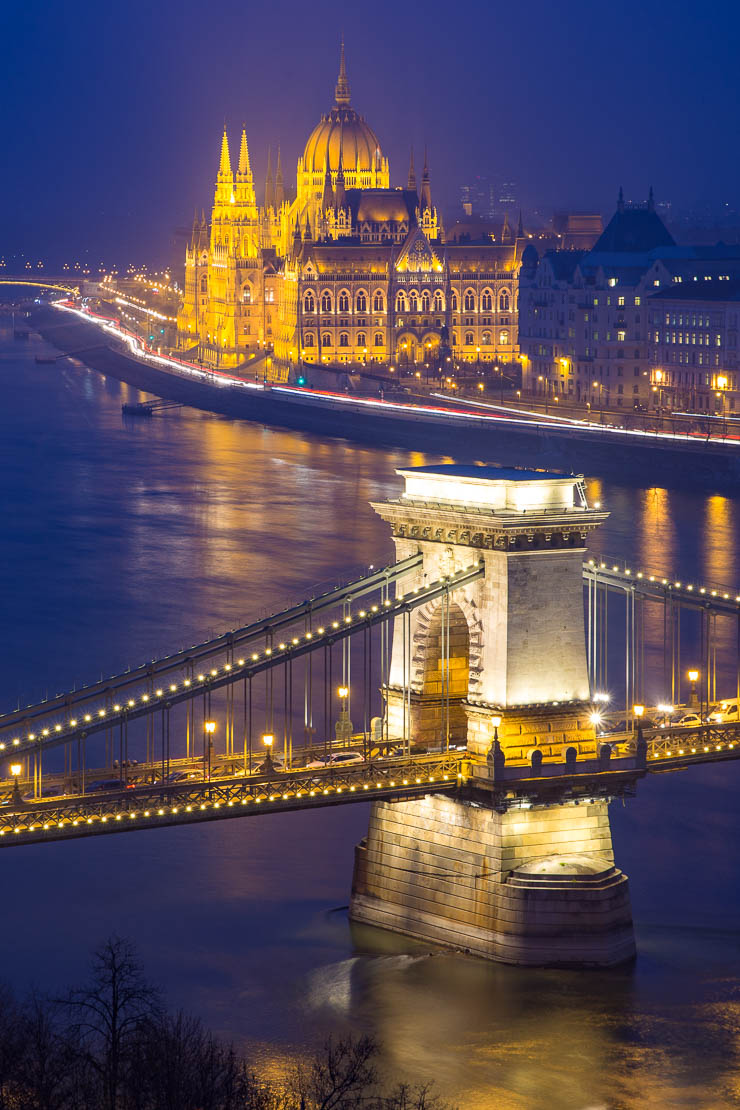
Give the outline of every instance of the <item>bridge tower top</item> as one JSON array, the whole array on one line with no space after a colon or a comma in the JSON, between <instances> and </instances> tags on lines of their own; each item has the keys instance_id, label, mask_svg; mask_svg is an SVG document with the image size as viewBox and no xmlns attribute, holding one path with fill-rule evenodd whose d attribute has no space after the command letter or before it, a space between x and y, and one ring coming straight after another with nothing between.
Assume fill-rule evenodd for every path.
<instances>
[{"instance_id":1,"label":"bridge tower top","mask_svg":"<svg viewBox=\"0 0 740 1110\"><path fill-rule=\"evenodd\" d=\"M459 651L457 669L461 711L466 711L468 746L483 753L490 743L489 720L502 714L510 724L524 716L547 714L548 721L574 711L590 698L585 646L582 565L587 535L607 518L608 513L588 505L582 476L482 466L440 465L400 469L405 488L399 498L372 504L378 514L390 523L399 560L420 551L424 559L413 580L403 581L402 591L456 572L469 565L475 552L485 568L481 578L451 595L451 615L442 616ZM423 703L434 684L429 678L428 652L435 653L437 614L420 609L412 618L410 662L413 688ZM402 631L399 626L394 635L394 651L390 682L401 685L403 672ZM464 667L467 666L467 688L462 691Z\"/></svg>"}]
</instances>

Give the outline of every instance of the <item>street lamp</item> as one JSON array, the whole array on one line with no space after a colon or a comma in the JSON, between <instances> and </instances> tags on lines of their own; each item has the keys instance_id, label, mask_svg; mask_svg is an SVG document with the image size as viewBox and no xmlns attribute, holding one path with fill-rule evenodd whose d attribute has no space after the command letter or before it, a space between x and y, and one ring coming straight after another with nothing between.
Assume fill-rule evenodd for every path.
<instances>
[{"instance_id":1,"label":"street lamp","mask_svg":"<svg viewBox=\"0 0 740 1110\"><path fill-rule=\"evenodd\" d=\"M638 724L638 728L640 727L642 719L644 715L645 709L644 705L636 704L633 707L633 715L636 719Z\"/></svg>"},{"instance_id":2,"label":"street lamp","mask_svg":"<svg viewBox=\"0 0 740 1110\"><path fill-rule=\"evenodd\" d=\"M496 715L491 718L491 722L494 727L494 742L498 742L499 738L498 733L498 729L501 724L502 719L500 715Z\"/></svg>"},{"instance_id":3,"label":"street lamp","mask_svg":"<svg viewBox=\"0 0 740 1110\"><path fill-rule=\"evenodd\" d=\"M204 723L204 760L207 760L207 780L211 781L211 760L213 748L213 736L216 730L216 722L212 720L206 720Z\"/></svg>"},{"instance_id":4,"label":"street lamp","mask_svg":"<svg viewBox=\"0 0 740 1110\"><path fill-rule=\"evenodd\" d=\"M691 693L690 704L695 707L698 703L696 688L700 673L698 669L691 669L687 672L687 676L691 684Z\"/></svg>"},{"instance_id":5,"label":"street lamp","mask_svg":"<svg viewBox=\"0 0 740 1110\"><path fill-rule=\"evenodd\" d=\"M22 772L22 764L18 763L14 763L9 766L10 773L13 778L13 804L16 805L20 804L22 800L20 794L19 779Z\"/></svg>"},{"instance_id":6,"label":"street lamp","mask_svg":"<svg viewBox=\"0 0 740 1110\"><path fill-rule=\"evenodd\" d=\"M274 742L274 735L270 733L262 735L262 742L266 750L266 756L264 764L264 768L268 774L272 773L274 769L272 754Z\"/></svg>"}]
</instances>

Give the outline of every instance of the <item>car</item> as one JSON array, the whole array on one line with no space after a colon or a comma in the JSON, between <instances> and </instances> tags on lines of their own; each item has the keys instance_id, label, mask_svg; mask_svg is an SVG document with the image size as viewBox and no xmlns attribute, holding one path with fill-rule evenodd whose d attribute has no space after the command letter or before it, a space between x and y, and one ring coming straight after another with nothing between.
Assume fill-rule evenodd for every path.
<instances>
[{"instance_id":1,"label":"car","mask_svg":"<svg viewBox=\"0 0 740 1110\"><path fill-rule=\"evenodd\" d=\"M364 761L362 754L358 752L334 752L325 757L319 757L306 765L307 769L321 769L352 764L363 763Z\"/></svg>"},{"instance_id":2,"label":"car","mask_svg":"<svg viewBox=\"0 0 740 1110\"><path fill-rule=\"evenodd\" d=\"M679 727L683 728L690 727L699 727L705 723L700 714L695 712L687 712L678 718L670 722L670 727Z\"/></svg>"},{"instance_id":3,"label":"car","mask_svg":"<svg viewBox=\"0 0 740 1110\"><path fill-rule=\"evenodd\" d=\"M63 786L55 785L43 787L35 796L32 790L23 795L23 801L27 803L39 802L47 799L67 796L67 791Z\"/></svg>"},{"instance_id":4,"label":"car","mask_svg":"<svg viewBox=\"0 0 740 1110\"><path fill-rule=\"evenodd\" d=\"M107 791L112 791L123 790L129 787L127 783L120 779L108 779L90 783L88 792L91 793Z\"/></svg>"},{"instance_id":5,"label":"car","mask_svg":"<svg viewBox=\"0 0 740 1110\"><path fill-rule=\"evenodd\" d=\"M720 723L737 723L740 718L740 702L736 700L723 700L713 707L710 713L710 720Z\"/></svg>"}]
</instances>

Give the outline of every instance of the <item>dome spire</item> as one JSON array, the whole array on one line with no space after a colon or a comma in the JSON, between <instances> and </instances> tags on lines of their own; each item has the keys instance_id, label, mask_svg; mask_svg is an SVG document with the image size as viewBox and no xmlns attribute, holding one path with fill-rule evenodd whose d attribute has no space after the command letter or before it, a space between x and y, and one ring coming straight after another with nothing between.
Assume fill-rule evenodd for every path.
<instances>
[{"instance_id":1,"label":"dome spire","mask_svg":"<svg viewBox=\"0 0 740 1110\"><path fill-rule=\"evenodd\" d=\"M350 101L350 88L346 71L344 39L342 32L341 42L340 59L340 67L338 79L335 90L335 101L337 105L349 105Z\"/></svg>"},{"instance_id":2,"label":"dome spire","mask_svg":"<svg viewBox=\"0 0 740 1110\"><path fill-rule=\"evenodd\" d=\"M424 163L422 176L421 197L421 204L422 210L432 210L431 188L428 164L427 148L425 144Z\"/></svg>"},{"instance_id":3,"label":"dome spire","mask_svg":"<svg viewBox=\"0 0 740 1110\"><path fill-rule=\"evenodd\" d=\"M243 126L240 148L239 160L237 176L244 180L249 180L252 176L248 149L248 145L245 126Z\"/></svg>"},{"instance_id":4,"label":"dome spire","mask_svg":"<svg viewBox=\"0 0 740 1110\"><path fill-rule=\"evenodd\" d=\"M407 189L416 192L417 190L417 185L415 173L413 145L410 151L410 161L408 178Z\"/></svg>"},{"instance_id":5,"label":"dome spire","mask_svg":"<svg viewBox=\"0 0 740 1110\"><path fill-rule=\"evenodd\" d=\"M268 146L268 156L265 189L265 196L264 205L265 209L274 208L274 190L272 170L271 150Z\"/></svg>"}]
</instances>

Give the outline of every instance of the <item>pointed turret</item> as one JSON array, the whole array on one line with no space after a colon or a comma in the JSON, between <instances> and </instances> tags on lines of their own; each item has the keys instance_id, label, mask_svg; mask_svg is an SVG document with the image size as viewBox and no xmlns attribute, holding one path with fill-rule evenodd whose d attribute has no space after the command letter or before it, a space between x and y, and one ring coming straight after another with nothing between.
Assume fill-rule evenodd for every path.
<instances>
[{"instance_id":1,"label":"pointed turret","mask_svg":"<svg viewBox=\"0 0 740 1110\"><path fill-rule=\"evenodd\" d=\"M252 174L249 156L247 139L245 126L243 128L241 138L239 161L237 173L237 180L248 181L252 179Z\"/></svg>"},{"instance_id":2,"label":"pointed turret","mask_svg":"<svg viewBox=\"0 0 740 1110\"><path fill-rule=\"evenodd\" d=\"M623 188L621 185L619 189L617 208L617 211L621 213L624 211L624 197Z\"/></svg>"},{"instance_id":3,"label":"pointed turret","mask_svg":"<svg viewBox=\"0 0 740 1110\"><path fill-rule=\"evenodd\" d=\"M648 211L653 212L655 211L655 207L653 186L651 185L649 190L648 205Z\"/></svg>"},{"instance_id":4,"label":"pointed turret","mask_svg":"<svg viewBox=\"0 0 740 1110\"><path fill-rule=\"evenodd\" d=\"M306 214L306 220L304 234L303 238L305 243L312 242L313 239L308 212Z\"/></svg>"},{"instance_id":5,"label":"pointed turret","mask_svg":"<svg viewBox=\"0 0 740 1110\"><path fill-rule=\"evenodd\" d=\"M341 40L340 63L340 67L338 79L335 91L335 101L337 105L349 105L350 101L350 89L346 71L344 41L343 34Z\"/></svg>"},{"instance_id":6,"label":"pointed turret","mask_svg":"<svg viewBox=\"0 0 740 1110\"><path fill-rule=\"evenodd\" d=\"M197 210L194 210L194 216L191 234L190 245L190 249L194 250L198 244L199 234L199 224Z\"/></svg>"},{"instance_id":7,"label":"pointed turret","mask_svg":"<svg viewBox=\"0 0 740 1110\"><path fill-rule=\"evenodd\" d=\"M273 181L271 157L271 150L268 146L268 156L265 189L264 209L275 208L275 202Z\"/></svg>"},{"instance_id":8,"label":"pointed turret","mask_svg":"<svg viewBox=\"0 0 740 1110\"><path fill-rule=\"evenodd\" d=\"M322 210L326 211L333 206L334 197L328 158L325 163L324 186L322 198Z\"/></svg>"},{"instance_id":9,"label":"pointed turret","mask_svg":"<svg viewBox=\"0 0 740 1110\"><path fill-rule=\"evenodd\" d=\"M337 174L335 189L335 198L334 205L337 212L345 206L346 199L342 155L342 132L340 129L340 141L339 164Z\"/></svg>"},{"instance_id":10,"label":"pointed turret","mask_svg":"<svg viewBox=\"0 0 740 1110\"><path fill-rule=\"evenodd\" d=\"M277 164L275 182L275 207L278 211L282 206L285 199L281 161L281 153L280 146L278 146Z\"/></svg>"},{"instance_id":11,"label":"pointed turret","mask_svg":"<svg viewBox=\"0 0 740 1110\"><path fill-rule=\"evenodd\" d=\"M508 213L505 213L504 218L501 234L501 243L507 243L511 241L511 233L508 220Z\"/></svg>"},{"instance_id":12,"label":"pointed turret","mask_svg":"<svg viewBox=\"0 0 740 1110\"><path fill-rule=\"evenodd\" d=\"M232 181L232 172L230 158L229 146L227 133L225 127L222 138L220 162L218 176L219 182Z\"/></svg>"},{"instance_id":13,"label":"pointed turret","mask_svg":"<svg viewBox=\"0 0 740 1110\"><path fill-rule=\"evenodd\" d=\"M521 207L519 211L519 216L517 230L517 238L523 238L524 234L522 212Z\"/></svg>"},{"instance_id":14,"label":"pointed turret","mask_svg":"<svg viewBox=\"0 0 740 1110\"><path fill-rule=\"evenodd\" d=\"M432 209L432 205L431 190L426 145L425 150L424 166L422 175L421 198L421 207L422 211Z\"/></svg>"},{"instance_id":15,"label":"pointed turret","mask_svg":"<svg viewBox=\"0 0 740 1110\"><path fill-rule=\"evenodd\" d=\"M409 172L408 177L407 189L417 192L417 186L414 163L413 147L411 147L410 156Z\"/></svg>"}]
</instances>

